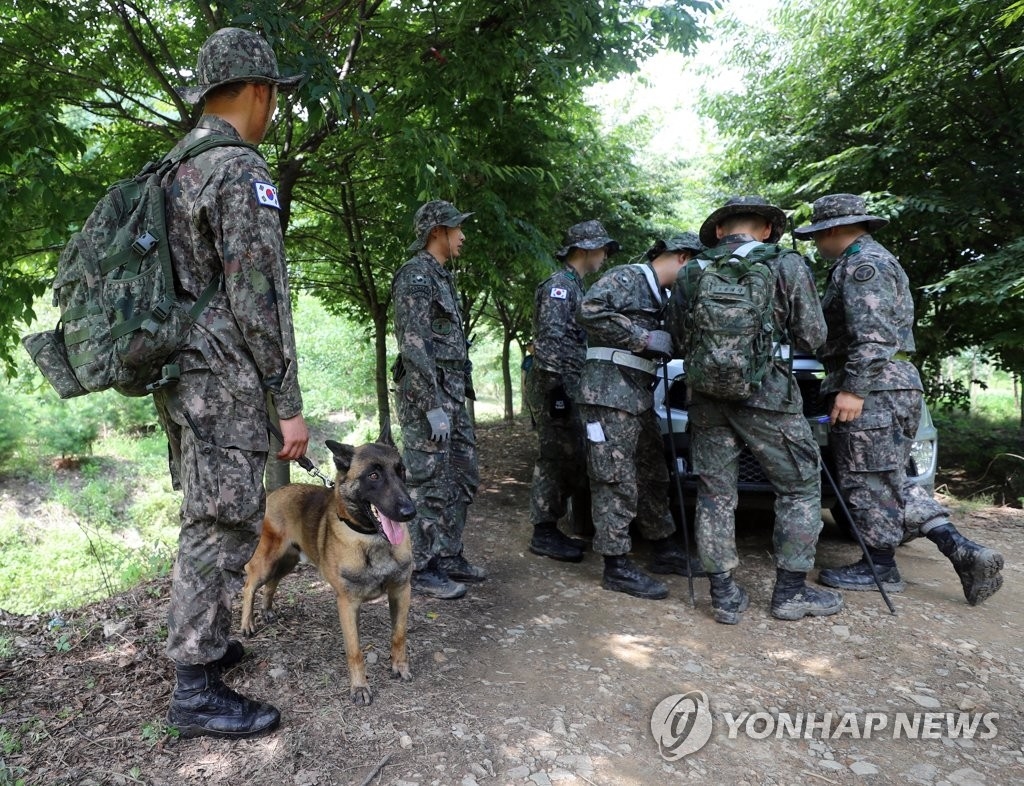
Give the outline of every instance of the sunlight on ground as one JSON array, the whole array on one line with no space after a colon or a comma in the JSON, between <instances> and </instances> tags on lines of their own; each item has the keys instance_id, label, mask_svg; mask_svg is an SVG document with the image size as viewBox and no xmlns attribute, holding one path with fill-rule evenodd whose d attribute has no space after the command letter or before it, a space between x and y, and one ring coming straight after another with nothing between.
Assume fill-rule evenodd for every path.
<instances>
[{"instance_id":1,"label":"sunlight on ground","mask_svg":"<svg viewBox=\"0 0 1024 786\"><path fill-rule=\"evenodd\" d=\"M647 636L635 636L627 634L617 634L611 636L607 644L607 648L612 655L620 660L642 668L648 668L652 666L652 658L655 646L652 642L652 638Z\"/></svg>"}]
</instances>

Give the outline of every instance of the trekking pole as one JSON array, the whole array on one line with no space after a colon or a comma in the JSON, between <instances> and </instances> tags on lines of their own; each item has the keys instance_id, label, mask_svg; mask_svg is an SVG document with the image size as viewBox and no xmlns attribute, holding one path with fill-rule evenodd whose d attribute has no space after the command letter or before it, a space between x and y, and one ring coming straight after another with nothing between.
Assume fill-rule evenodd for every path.
<instances>
[{"instance_id":1,"label":"trekking pole","mask_svg":"<svg viewBox=\"0 0 1024 786\"><path fill-rule=\"evenodd\" d=\"M669 400L669 384L668 359L662 361L664 384L664 398L672 464L672 469L670 474L674 476L678 504L680 511L681 528L683 533L684 552L687 560L688 586L691 606L696 607L690 552L688 526L681 480L679 469L679 461L674 440L674 434L672 422L672 413Z\"/></svg>"},{"instance_id":2,"label":"trekking pole","mask_svg":"<svg viewBox=\"0 0 1024 786\"><path fill-rule=\"evenodd\" d=\"M870 568L874 580L891 614L896 616L896 611L884 587L870 553L854 519L851 514L844 498L823 457L821 463L822 469L850 526Z\"/></svg>"}]
</instances>

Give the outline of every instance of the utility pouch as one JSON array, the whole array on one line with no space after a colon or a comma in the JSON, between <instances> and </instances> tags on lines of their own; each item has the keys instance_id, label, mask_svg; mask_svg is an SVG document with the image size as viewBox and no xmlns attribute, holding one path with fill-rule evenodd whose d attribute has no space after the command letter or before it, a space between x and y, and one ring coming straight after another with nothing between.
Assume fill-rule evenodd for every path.
<instances>
[{"instance_id":1,"label":"utility pouch","mask_svg":"<svg viewBox=\"0 0 1024 786\"><path fill-rule=\"evenodd\" d=\"M62 332L58 329L26 335L22 338L22 342L36 366L63 400L89 393L79 382L69 362Z\"/></svg>"}]
</instances>

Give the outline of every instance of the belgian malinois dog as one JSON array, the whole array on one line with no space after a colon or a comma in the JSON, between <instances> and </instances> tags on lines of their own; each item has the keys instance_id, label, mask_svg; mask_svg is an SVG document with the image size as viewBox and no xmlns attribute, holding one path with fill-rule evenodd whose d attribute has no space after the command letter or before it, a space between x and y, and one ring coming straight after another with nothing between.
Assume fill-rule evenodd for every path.
<instances>
[{"instance_id":1,"label":"belgian malinois dog","mask_svg":"<svg viewBox=\"0 0 1024 786\"><path fill-rule=\"evenodd\" d=\"M391 646L391 676L411 680L406 644L413 561L407 522L415 516L416 508L404 484L405 469L398 451L391 442L389 428L377 441L356 447L327 440L337 471L333 489L311 484L289 484L269 493L259 546L245 568L246 578L242 598L242 633L254 634L253 604L256 591L265 585L262 607L263 620L271 621L273 598L280 580L294 568L302 554L318 567L322 575L335 591L350 678L350 692L353 703L366 706L372 702L359 635L359 611L362 603L388 593L392 629Z\"/></svg>"}]
</instances>

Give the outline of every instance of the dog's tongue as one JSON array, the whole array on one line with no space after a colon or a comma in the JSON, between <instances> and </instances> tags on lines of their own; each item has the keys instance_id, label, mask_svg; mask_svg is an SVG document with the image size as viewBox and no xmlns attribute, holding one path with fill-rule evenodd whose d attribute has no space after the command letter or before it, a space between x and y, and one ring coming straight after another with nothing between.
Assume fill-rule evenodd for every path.
<instances>
[{"instance_id":1,"label":"dog's tongue","mask_svg":"<svg viewBox=\"0 0 1024 786\"><path fill-rule=\"evenodd\" d=\"M399 545L404 540L404 533L400 523L394 521L387 517L383 514L379 512L379 520L385 535L392 545Z\"/></svg>"}]
</instances>

